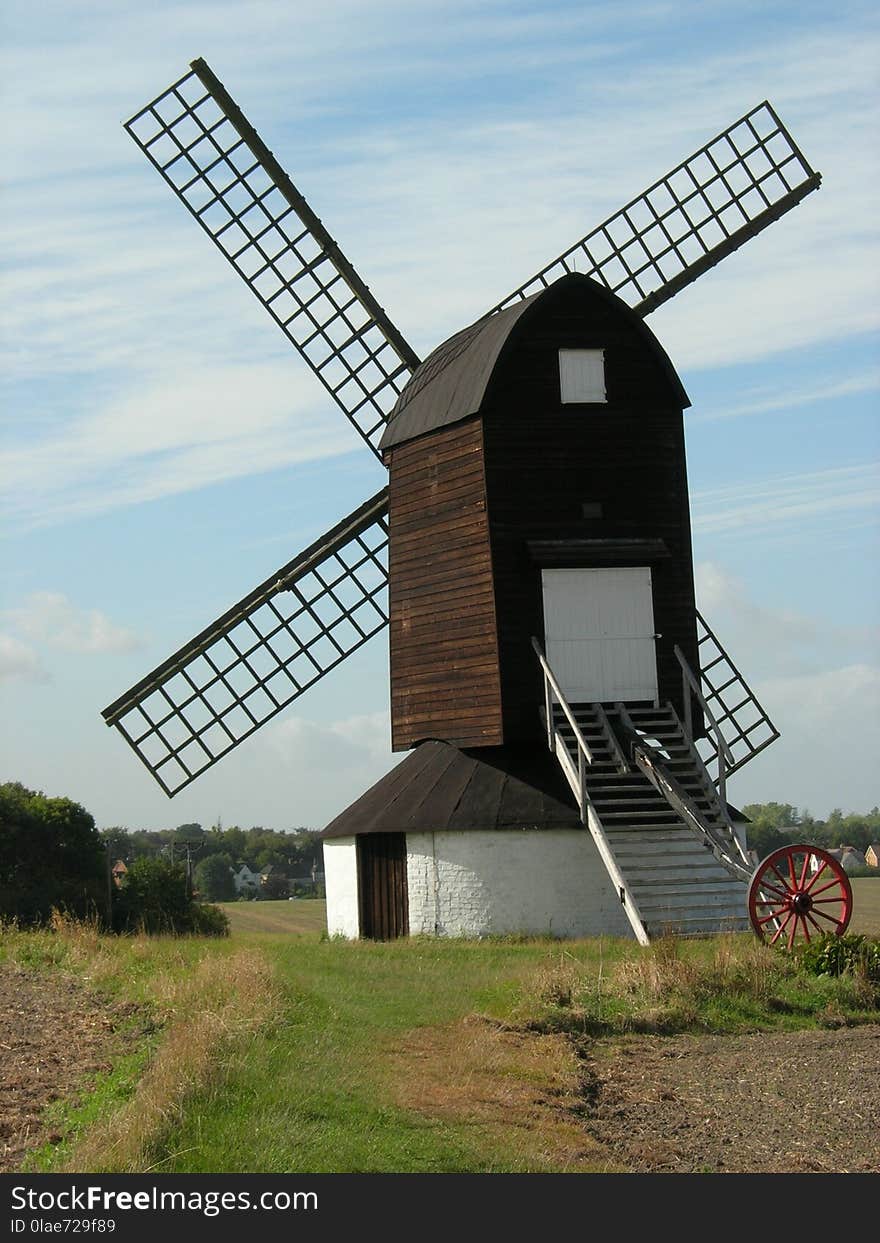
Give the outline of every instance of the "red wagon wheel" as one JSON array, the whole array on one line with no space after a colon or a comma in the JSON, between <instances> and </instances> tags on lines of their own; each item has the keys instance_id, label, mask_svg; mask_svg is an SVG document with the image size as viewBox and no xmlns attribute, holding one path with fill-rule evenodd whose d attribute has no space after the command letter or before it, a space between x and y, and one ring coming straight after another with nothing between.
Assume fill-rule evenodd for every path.
<instances>
[{"instance_id":1,"label":"red wagon wheel","mask_svg":"<svg viewBox=\"0 0 880 1243\"><path fill-rule=\"evenodd\" d=\"M772 944L784 941L788 949L793 948L798 938L810 942L812 932L818 934L831 932L839 936L846 931L852 912L852 890L848 876L838 861L826 851L804 844L795 844L775 850L758 865L749 885L748 906L751 923L758 936Z\"/></svg>"}]
</instances>

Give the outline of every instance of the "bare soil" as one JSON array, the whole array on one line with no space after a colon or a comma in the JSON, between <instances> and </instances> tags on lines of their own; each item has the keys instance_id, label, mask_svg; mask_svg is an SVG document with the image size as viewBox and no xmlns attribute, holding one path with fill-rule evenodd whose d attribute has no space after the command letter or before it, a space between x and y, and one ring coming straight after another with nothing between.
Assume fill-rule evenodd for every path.
<instances>
[{"instance_id":1,"label":"bare soil","mask_svg":"<svg viewBox=\"0 0 880 1243\"><path fill-rule=\"evenodd\" d=\"M841 1029L717 1036L638 1037L595 1042L584 1063L585 1130L612 1153L622 1169L652 1172L880 1172L880 1079L872 1070L880 1059L880 1025L867 1025Z\"/></svg>"},{"instance_id":2,"label":"bare soil","mask_svg":"<svg viewBox=\"0 0 880 1243\"><path fill-rule=\"evenodd\" d=\"M551 1168L575 1171L695 1173L880 1172L880 1081L874 1068L880 1063L880 1025L834 1029L716 1036L635 1036L580 1041L576 1047L561 1036L546 1036L486 1020L471 1019L467 1023L412 1032L398 1051L395 1080L398 1102L433 1119L463 1123L496 1138L519 1135L519 1156L533 1171Z\"/></svg>"},{"instance_id":3,"label":"bare soil","mask_svg":"<svg viewBox=\"0 0 880 1243\"><path fill-rule=\"evenodd\" d=\"M50 978L9 964L0 965L0 1172L18 1170L28 1150L63 1139L46 1118L46 1108L58 1100L73 1101L95 1075L110 1070L113 1057L123 1044L118 1028L129 1019L135 1007L108 1003L76 980L54 972Z\"/></svg>"}]
</instances>

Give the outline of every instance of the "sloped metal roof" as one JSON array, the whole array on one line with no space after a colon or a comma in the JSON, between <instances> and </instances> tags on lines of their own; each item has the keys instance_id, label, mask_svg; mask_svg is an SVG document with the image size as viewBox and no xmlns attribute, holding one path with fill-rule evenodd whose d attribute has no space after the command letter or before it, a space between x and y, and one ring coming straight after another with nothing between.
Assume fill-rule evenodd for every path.
<instances>
[{"instance_id":1,"label":"sloped metal roof","mask_svg":"<svg viewBox=\"0 0 880 1243\"><path fill-rule=\"evenodd\" d=\"M543 290L505 310L484 318L455 334L435 349L417 368L391 412L380 446L382 450L412 439L426 431L457 422L478 412L499 355L512 329L524 313L543 294Z\"/></svg>"},{"instance_id":2,"label":"sloped metal roof","mask_svg":"<svg viewBox=\"0 0 880 1243\"><path fill-rule=\"evenodd\" d=\"M538 741L519 746L485 747L464 750L434 739L420 744L398 765L331 822L321 834L326 839L376 832L397 832L536 829L583 829L574 800L556 759Z\"/></svg>"},{"instance_id":3,"label":"sloped metal roof","mask_svg":"<svg viewBox=\"0 0 880 1243\"><path fill-rule=\"evenodd\" d=\"M524 315L533 309L538 301L563 285L580 285L589 296L615 304L619 314L627 319L656 355L682 408L688 407L690 402L678 376L662 346L640 316L608 289L580 273L569 273L549 286L505 309L485 317L454 335L437 347L416 369L391 411L379 448L385 450L428 432L460 421L479 412L490 380L501 353L511 334Z\"/></svg>"}]
</instances>

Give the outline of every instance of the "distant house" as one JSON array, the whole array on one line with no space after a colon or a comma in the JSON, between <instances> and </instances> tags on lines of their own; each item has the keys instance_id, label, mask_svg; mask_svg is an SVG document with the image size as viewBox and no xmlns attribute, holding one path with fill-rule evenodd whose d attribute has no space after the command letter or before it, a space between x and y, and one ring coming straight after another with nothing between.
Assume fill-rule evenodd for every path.
<instances>
[{"instance_id":1,"label":"distant house","mask_svg":"<svg viewBox=\"0 0 880 1243\"><path fill-rule=\"evenodd\" d=\"M233 880L237 895L242 896L249 896L258 892L261 884L261 874L250 869L247 864L241 863L237 871L233 871Z\"/></svg>"},{"instance_id":2,"label":"distant house","mask_svg":"<svg viewBox=\"0 0 880 1243\"><path fill-rule=\"evenodd\" d=\"M866 857L862 852L851 846L843 846L843 847L830 850L828 853L838 860L845 871L850 873L866 866Z\"/></svg>"},{"instance_id":3,"label":"distant house","mask_svg":"<svg viewBox=\"0 0 880 1243\"><path fill-rule=\"evenodd\" d=\"M126 864L121 860L116 860L111 869L111 874L113 879L113 883L119 888L128 870Z\"/></svg>"},{"instance_id":4,"label":"distant house","mask_svg":"<svg viewBox=\"0 0 880 1243\"><path fill-rule=\"evenodd\" d=\"M867 847L865 854L865 861L868 866L877 868L880 867L880 843L873 843Z\"/></svg>"}]
</instances>

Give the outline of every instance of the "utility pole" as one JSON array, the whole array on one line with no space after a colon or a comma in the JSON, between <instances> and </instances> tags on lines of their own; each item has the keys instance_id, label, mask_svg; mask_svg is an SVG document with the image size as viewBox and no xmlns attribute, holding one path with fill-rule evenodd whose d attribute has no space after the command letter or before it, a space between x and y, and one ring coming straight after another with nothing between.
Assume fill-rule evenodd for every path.
<instances>
[{"instance_id":1,"label":"utility pole","mask_svg":"<svg viewBox=\"0 0 880 1243\"><path fill-rule=\"evenodd\" d=\"M111 858L111 844L108 840L105 847L106 857L106 923L108 931L112 928L112 908L113 882Z\"/></svg>"}]
</instances>

